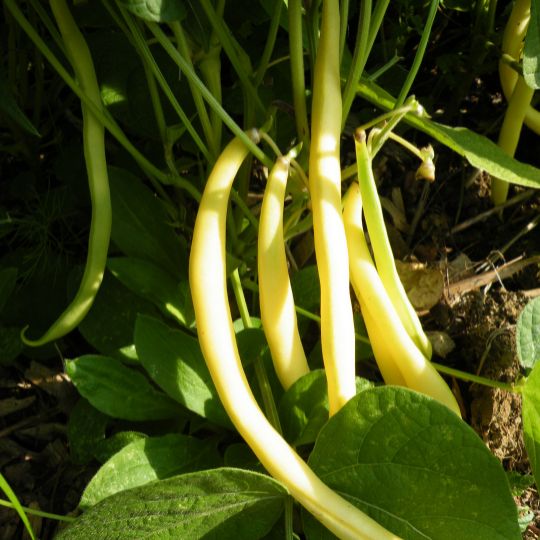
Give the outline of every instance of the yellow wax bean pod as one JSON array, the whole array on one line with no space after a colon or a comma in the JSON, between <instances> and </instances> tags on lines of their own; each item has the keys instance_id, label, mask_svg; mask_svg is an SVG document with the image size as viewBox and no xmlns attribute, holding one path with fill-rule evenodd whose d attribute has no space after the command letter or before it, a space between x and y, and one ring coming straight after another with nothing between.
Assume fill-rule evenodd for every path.
<instances>
[{"instance_id":1,"label":"yellow wax bean pod","mask_svg":"<svg viewBox=\"0 0 540 540\"><path fill-rule=\"evenodd\" d=\"M431 363L418 349L406 331L387 294L371 257L362 226L362 202L359 187L356 183L351 185L344 199L344 220L349 250L351 282L363 311L369 311L366 322L369 338L373 341L376 360L381 367L381 373L387 376L389 384L397 384L402 379L407 387L432 397L445 405L460 416L460 410L456 400L450 389ZM387 343L388 347L383 347L380 343Z\"/></svg>"},{"instance_id":2,"label":"yellow wax bean pod","mask_svg":"<svg viewBox=\"0 0 540 540\"><path fill-rule=\"evenodd\" d=\"M261 321L268 342L277 376L286 390L303 375L309 372L309 368L298 330L296 313L288 271L283 232L283 210L290 164L287 158L279 157L269 175L263 199L259 221L258 256L259 290Z\"/></svg>"},{"instance_id":3,"label":"yellow wax bean pod","mask_svg":"<svg viewBox=\"0 0 540 540\"><path fill-rule=\"evenodd\" d=\"M321 289L321 301L320 305L322 353L327 377L330 415L334 414L356 393L355 380L355 344L353 314L349 288L348 261L347 247L342 217L341 204L340 140L341 126L341 97L339 63L339 0L323 0L322 22L315 66L312 109L312 124L309 169L309 186L313 219L314 242Z\"/></svg>"},{"instance_id":4,"label":"yellow wax bean pod","mask_svg":"<svg viewBox=\"0 0 540 540\"><path fill-rule=\"evenodd\" d=\"M339 538L346 540L400 540L397 536L387 530L324 484L319 478L270 424L260 409L251 391L242 366L235 337L227 293L226 281L225 232L227 210L231 186L238 170L249 151L239 138L235 138L225 149L217 161L208 179L200 204L195 224L189 263L189 278L199 340L204 357L220 398L232 422L268 472L288 489L292 496Z\"/></svg>"}]
</instances>

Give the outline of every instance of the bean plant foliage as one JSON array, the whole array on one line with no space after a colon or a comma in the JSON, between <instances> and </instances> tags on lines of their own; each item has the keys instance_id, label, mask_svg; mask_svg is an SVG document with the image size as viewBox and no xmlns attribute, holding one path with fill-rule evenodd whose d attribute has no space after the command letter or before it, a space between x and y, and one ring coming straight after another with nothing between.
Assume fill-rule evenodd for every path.
<instances>
[{"instance_id":1,"label":"bean plant foliage","mask_svg":"<svg viewBox=\"0 0 540 540\"><path fill-rule=\"evenodd\" d=\"M508 540L521 538L518 514L506 472L475 431L449 407L403 383L383 384L372 358L378 351L364 309L355 311L356 365L372 367L357 370L355 396L336 412L331 409L321 334L321 294L307 181L310 141L309 123L322 10L320 2L127 0L65 3L90 48L101 98L96 103L74 72L71 57L48 2L3 0L11 41L34 57L27 73L17 73L17 53L9 51L0 70L0 109L7 134L1 150L9 155L9 174L3 179L0 234L9 244L0 261L0 365L7 369L36 358L54 365L60 359L80 398L70 411L66 434L72 462L97 470L84 489L75 514L55 535L59 540L140 538L319 539L337 537L294 498L295 492L260 463L257 451L244 442L205 360L206 351L197 324L190 287L189 258L195 219L208 176L231 137L240 138L250 151L233 187L227 221L226 265L233 329L245 378L273 426L329 488L395 536L409 540ZM438 151L451 152L488 174L518 186L539 188L540 170L505 153L493 140L471 128L437 122L410 96L415 73L411 43L420 63L430 34L429 14L460 16L491 2L339 2L345 22L335 39L340 43L340 73L344 101L350 86L350 104L344 110L342 140L343 193L351 177L346 168L354 159L352 130L361 125L369 132L370 150L392 130L402 138L429 140ZM298 329L311 370L287 387L276 374L259 310L257 248L260 200L277 152L285 154L293 148L283 223ZM77 293L85 269L86 239L101 224L93 218L84 165L93 158L79 144L88 114L104 128L112 220L106 261L85 315L70 333L34 349L21 342L20 333L34 340L44 334ZM515 338L522 375L505 389L521 394L524 439L534 478L540 476L540 300L533 300L520 315ZM530 86L538 86L539 5L534 1L522 72ZM26 512L1 475L0 487L30 530ZM256 126L264 134L258 147L243 130ZM453 376L482 384L481 378L454 369ZM28 75L38 100L19 86ZM298 28L291 12L301 13Z\"/></svg>"}]
</instances>

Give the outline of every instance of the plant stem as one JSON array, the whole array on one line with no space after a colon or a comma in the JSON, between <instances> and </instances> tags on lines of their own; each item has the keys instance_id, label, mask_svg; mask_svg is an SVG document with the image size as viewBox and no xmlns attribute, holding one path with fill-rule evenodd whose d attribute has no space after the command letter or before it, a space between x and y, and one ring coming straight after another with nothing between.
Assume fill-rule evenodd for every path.
<instances>
[{"instance_id":1,"label":"plant stem","mask_svg":"<svg viewBox=\"0 0 540 540\"><path fill-rule=\"evenodd\" d=\"M192 96L207 143L211 148L212 159L208 166L212 166L220 150L219 144L211 124L201 92L198 88L189 78L188 82ZM191 58L191 52L182 26L180 22L176 21L169 24L175 38L179 52L184 58L194 72L194 67Z\"/></svg>"},{"instance_id":2,"label":"plant stem","mask_svg":"<svg viewBox=\"0 0 540 540\"><path fill-rule=\"evenodd\" d=\"M503 390L514 393L521 393L521 388L523 383L511 383L493 380L466 372L440 364L432 362L432 365L440 372L460 379L466 381L486 386Z\"/></svg>"},{"instance_id":3,"label":"plant stem","mask_svg":"<svg viewBox=\"0 0 540 540\"><path fill-rule=\"evenodd\" d=\"M260 388L266 415L272 426L281 434L282 432L279 417L266 371L262 359L262 355L258 355L254 360L255 374ZM239 274L238 267L232 273L230 277L233 291L244 327L245 328L253 328L253 326L248 309Z\"/></svg>"},{"instance_id":4,"label":"plant stem","mask_svg":"<svg viewBox=\"0 0 540 540\"><path fill-rule=\"evenodd\" d=\"M162 46L172 59L178 66L184 75L198 87L202 95L209 105L213 109L218 113L223 121L231 130L234 134L240 138L249 149L252 154L267 167L272 167L272 162L252 140L245 133L225 110L192 69L172 44L158 24L154 23L147 23L148 27Z\"/></svg>"},{"instance_id":5,"label":"plant stem","mask_svg":"<svg viewBox=\"0 0 540 540\"><path fill-rule=\"evenodd\" d=\"M368 52L367 47L368 43L372 5L371 0L362 0L359 17L358 26L354 52L351 66L345 87L343 93L342 116L342 128L344 127L353 101L356 95L356 87L365 67L368 56Z\"/></svg>"},{"instance_id":6,"label":"plant stem","mask_svg":"<svg viewBox=\"0 0 540 540\"><path fill-rule=\"evenodd\" d=\"M339 48L339 62L341 66L345 46L347 30L348 23L349 9L350 0L341 0L340 5L340 25Z\"/></svg>"},{"instance_id":7,"label":"plant stem","mask_svg":"<svg viewBox=\"0 0 540 540\"><path fill-rule=\"evenodd\" d=\"M239 78L242 85L246 93L261 112L265 112L265 108L262 103L253 84L250 79L252 72L251 64L249 57L235 40L232 33L227 27L222 16L218 15L210 0L200 0L199 2L202 8L205 12L214 30L219 38L221 44Z\"/></svg>"},{"instance_id":8,"label":"plant stem","mask_svg":"<svg viewBox=\"0 0 540 540\"><path fill-rule=\"evenodd\" d=\"M258 68L255 75L255 81L254 83L256 88L260 85L266 73L274 48L278 30L279 30L280 19L283 2L281 1L276 1L275 3L269 30L267 35L267 39L265 45Z\"/></svg>"},{"instance_id":9,"label":"plant stem","mask_svg":"<svg viewBox=\"0 0 540 540\"><path fill-rule=\"evenodd\" d=\"M420 42L411 67L404 83L396 101L395 107L401 106L404 102L409 93L420 67L427 47L427 43L429 38L439 3L439 0L431 0L428 16L422 34Z\"/></svg>"},{"instance_id":10,"label":"plant stem","mask_svg":"<svg viewBox=\"0 0 540 540\"><path fill-rule=\"evenodd\" d=\"M20 505L26 514L34 515L45 518L54 520L67 522L70 523L76 521L77 518L71 516L67 516L55 514ZM15 509L14 504L6 500L0 499L0 505L8 508Z\"/></svg>"},{"instance_id":11,"label":"plant stem","mask_svg":"<svg viewBox=\"0 0 540 540\"><path fill-rule=\"evenodd\" d=\"M5 0L5 4L22 28L63 80L92 113L124 148L148 175L156 178L164 184L178 187L187 191L196 200L200 200L200 193L190 182L179 176L170 175L163 172L146 158L129 140L118 125L110 115L94 104L52 52L41 37L25 17L14 0Z\"/></svg>"},{"instance_id":12,"label":"plant stem","mask_svg":"<svg viewBox=\"0 0 540 540\"><path fill-rule=\"evenodd\" d=\"M309 150L309 145L310 135L307 111L306 98L303 42L302 37L302 4L301 0L289 0L288 8L289 16L289 42L291 73L291 78L294 108L297 132L299 139L303 144L307 153Z\"/></svg>"}]
</instances>

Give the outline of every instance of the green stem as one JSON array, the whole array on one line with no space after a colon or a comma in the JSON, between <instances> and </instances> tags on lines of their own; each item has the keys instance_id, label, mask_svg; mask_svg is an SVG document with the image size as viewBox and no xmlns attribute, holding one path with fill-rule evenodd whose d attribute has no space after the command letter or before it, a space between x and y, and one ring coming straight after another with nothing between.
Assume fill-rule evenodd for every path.
<instances>
[{"instance_id":1,"label":"green stem","mask_svg":"<svg viewBox=\"0 0 540 540\"><path fill-rule=\"evenodd\" d=\"M45 518L54 520L67 522L70 523L76 521L75 517L60 515L47 512L27 507L21 505L20 508L22 508L26 514L34 515ZM2 506L13 509L16 509L14 504L6 500L0 499L0 506Z\"/></svg>"},{"instance_id":2,"label":"green stem","mask_svg":"<svg viewBox=\"0 0 540 540\"><path fill-rule=\"evenodd\" d=\"M256 72L254 84L256 88L260 85L268 68L269 63L274 49L278 30L279 30L280 19L283 2L277 0L274 4L274 9L265 45L258 68Z\"/></svg>"},{"instance_id":3,"label":"green stem","mask_svg":"<svg viewBox=\"0 0 540 540\"><path fill-rule=\"evenodd\" d=\"M224 21L224 18L219 16L212 4L209 0L200 0L200 4L207 16L214 30L218 36L221 44L239 78L242 85L245 91L253 101L256 106L263 114L266 110L259 97L255 88L250 79L252 71L251 64L248 56L234 39L231 31L227 27Z\"/></svg>"},{"instance_id":4,"label":"green stem","mask_svg":"<svg viewBox=\"0 0 540 540\"><path fill-rule=\"evenodd\" d=\"M124 148L147 174L156 178L164 184L174 185L189 192L195 200L200 200L200 194L192 184L183 178L166 174L147 159L129 140L115 121L89 98L81 89L75 80L67 71L62 64L55 56L41 37L25 17L14 0L5 0L5 4L22 28L63 80L92 113Z\"/></svg>"},{"instance_id":5,"label":"green stem","mask_svg":"<svg viewBox=\"0 0 540 540\"><path fill-rule=\"evenodd\" d=\"M212 148L212 163L208 163L211 166L219 154L219 143L216 147L216 139L203 98L197 86L192 81L188 80L188 82L193 99L207 143ZM191 58L191 52L184 31L180 22L176 21L169 24L175 38L179 52L184 58L194 72L194 67Z\"/></svg>"},{"instance_id":6,"label":"green stem","mask_svg":"<svg viewBox=\"0 0 540 540\"><path fill-rule=\"evenodd\" d=\"M394 106L398 107L402 105L407 97L421 65L427 46L428 41L440 0L431 0L429 11L420 42L411 67Z\"/></svg>"},{"instance_id":7,"label":"green stem","mask_svg":"<svg viewBox=\"0 0 540 540\"><path fill-rule=\"evenodd\" d=\"M470 382L493 388L500 389L514 393L521 393L523 385L523 382L518 381L517 383L510 383L489 379L440 364L433 362L431 363L439 372Z\"/></svg>"},{"instance_id":8,"label":"green stem","mask_svg":"<svg viewBox=\"0 0 540 540\"><path fill-rule=\"evenodd\" d=\"M345 46L347 30L348 23L349 9L349 0L341 0L340 5L340 25L339 48L339 62L341 66Z\"/></svg>"},{"instance_id":9,"label":"green stem","mask_svg":"<svg viewBox=\"0 0 540 540\"><path fill-rule=\"evenodd\" d=\"M272 426L281 434L282 432L276 405L273 396L271 388L265 368L260 354L254 361L255 373L261 392L266 415ZM236 268L230 276L234 295L239 309L244 328L253 328L253 326L247 305L240 278L238 268Z\"/></svg>"},{"instance_id":10,"label":"green stem","mask_svg":"<svg viewBox=\"0 0 540 540\"><path fill-rule=\"evenodd\" d=\"M310 135L307 111L305 81L304 56L302 33L302 4L301 0L289 0L288 8L289 12L289 41L292 89L295 116L297 132L299 140L303 142L304 147L308 152L309 146Z\"/></svg>"},{"instance_id":11,"label":"green stem","mask_svg":"<svg viewBox=\"0 0 540 540\"><path fill-rule=\"evenodd\" d=\"M213 95L204 84L175 48L157 23L147 23L148 27L167 53L178 66L184 75L196 85L207 102L220 116L223 121L231 130L234 134L240 138L249 149L252 154L267 167L271 167L273 162L262 151L249 137L244 131L223 108Z\"/></svg>"},{"instance_id":12,"label":"green stem","mask_svg":"<svg viewBox=\"0 0 540 540\"><path fill-rule=\"evenodd\" d=\"M151 52L141 31L133 21L131 14L118 3L118 6L134 39L139 54L148 65L179 118L182 123L207 161L212 161L210 153L208 149L179 103Z\"/></svg>"},{"instance_id":13,"label":"green stem","mask_svg":"<svg viewBox=\"0 0 540 540\"><path fill-rule=\"evenodd\" d=\"M3 475L0 472L0 488L6 495L9 499L11 503L11 507L16 511L24 525L31 539L32 540L36 540L36 538L29 520L25 512L25 508L21 505L19 500L17 496Z\"/></svg>"},{"instance_id":14,"label":"green stem","mask_svg":"<svg viewBox=\"0 0 540 540\"><path fill-rule=\"evenodd\" d=\"M385 14L389 4L391 0L379 0L376 5L371 16L371 22L370 26L368 42L367 47L367 52L368 56L374 44L377 35L384 19Z\"/></svg>"},{"instance_id":15,"label":"green stem","mask_svg":"<svg viewBox=\"0 0 540 540\"><path fill-rule=\"evenodd\" d=\"M353 57L346 84L343 92L342 115L342 128L344 127L353 101L356 94L356 87L365 67L368 56L368 52L367 47L368 43L372 5L371 0L362 0L358 23L358 27Z\"/></svg>"}]
</instances>

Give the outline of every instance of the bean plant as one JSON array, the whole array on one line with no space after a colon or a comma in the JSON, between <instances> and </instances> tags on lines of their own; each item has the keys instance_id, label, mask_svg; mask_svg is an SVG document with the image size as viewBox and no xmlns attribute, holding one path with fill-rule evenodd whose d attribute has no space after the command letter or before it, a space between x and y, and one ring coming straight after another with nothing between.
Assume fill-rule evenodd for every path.
<instances>
[{"instance_id":1,"label":"bean plant","mask_svg":"<svg viewBox=\"0 0 540 540\"><path fill-rule=\"evenodd\" d=\"M74 136L50 166L60 181L84 194L89 225L85 261L59 261L56 271L43 270L43 280L15 258L3 260L0 305L8 363L21 354L61 357L80 398L70 415L67 432L72 461L84 465L96 459L101 466L83 491L75 516L43 515L66 521L56 539L184 538L257 539L520 539L517 509L505 470L463 418L463 401L451 388L449 377L522 394L525 442L534 476L540 475L540 408L538 301L531 302L519 318L516 340L523 375L510 384L494 381L432 361L433 348L397 272L376 183L374 162L390 138L411 153L418 182L436 182L433 146L417 148L412 134L420 132L438 148L446 147L502 183L534 188L540 185L540 170L514 159L508 149L469 129L437 123L411 92L423 63L437 13L451 9L445 2L402 3L420 19L412 57L407 59L383 55L385 23L400 10L387 0L242 1L105 0L90 2L3 0L10 44L25 44L34 60L26 59L36 90L35 114L30 118L1 78L1 105L16 143L11 150L14 158L29 157L37 141L54 145L55 127L44 119L45 88L70 104L63 112ZM33 539L28 513L1 475L0 485ZM513 129L505 119L502 129L516 137L526 117L532 91L528 85L526 106ZM46 310L34 309L33 294L55 296ZM16 47L7 53L8 75L16 81ZM396 89L381 82L399 64ZM20 303L16 320L3 315L14 299ZM510 73L515 88L508 112L523 78ZM67 281L68 300L57 291ZM362 377L368 364L374 377Z\"/></svg>"}]
</instances>

